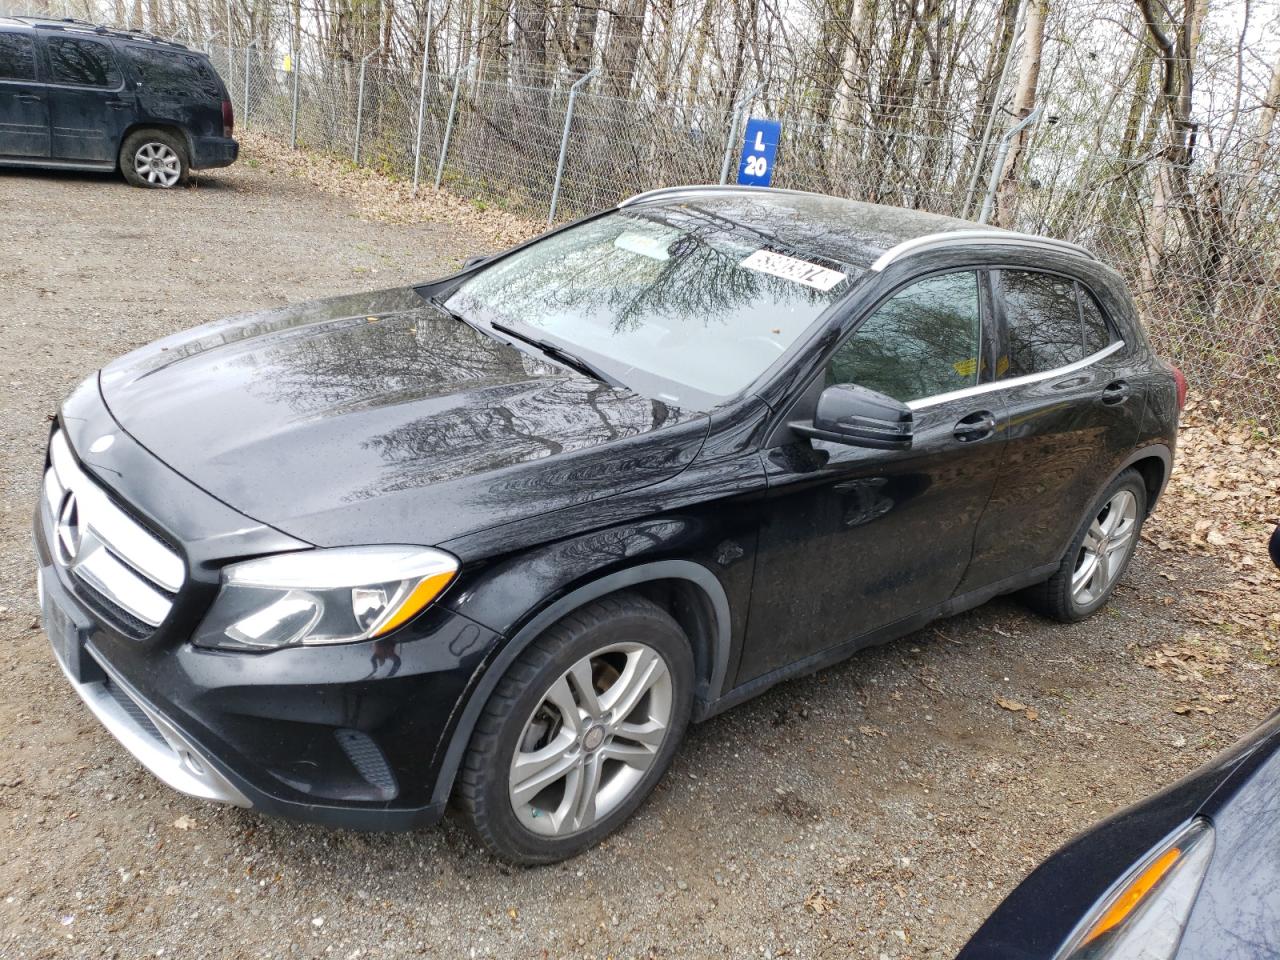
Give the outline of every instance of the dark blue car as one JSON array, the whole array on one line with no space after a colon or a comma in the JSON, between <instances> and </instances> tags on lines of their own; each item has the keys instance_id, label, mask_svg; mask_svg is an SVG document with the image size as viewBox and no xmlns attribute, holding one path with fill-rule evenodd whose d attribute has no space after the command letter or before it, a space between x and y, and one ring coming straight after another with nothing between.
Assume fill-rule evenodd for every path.
<instances>
[{"instance_id":1,"label":"dark blue car","mask_svg":"<svg viewBox=\"0 0 1280 960\"><path fill-rule=\"evenodd\" d=\"M129 182L141 187L172 188L184 182L190 170L226 166L237 160L238 144L233 138L233 111L226 87L203 53L135 31L119 31L74 20L0 17L0 165L68 168L82 170L120 170Z\"/></svg>"},{"instance_id":2,"label":"dark blue car","mask_svg":"<svg viewBox=\"0 0 1280 960\"><path fill-rule=\"evenodd\" d=\"M960 953L956 960L1273 960L1280 956L1280 714L1278 710L1257 730L1195 772L1151 798L1117 814L1076 838L1042 865L1008 896ZM1280 566L1280 528L1270 541L1273 560Z\"/></svg>"}]
</instances>

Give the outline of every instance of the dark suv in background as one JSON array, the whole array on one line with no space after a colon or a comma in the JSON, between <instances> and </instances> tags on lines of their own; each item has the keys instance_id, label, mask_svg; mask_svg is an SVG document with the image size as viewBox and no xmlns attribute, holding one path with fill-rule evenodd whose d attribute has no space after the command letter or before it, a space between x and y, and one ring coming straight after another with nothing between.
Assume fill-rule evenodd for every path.
<instances>
[{"instance_id":1,"label":"dark suv in background","mask_svg":"<svg viewBox=\"0 0 1280 960\"><path fill-rule=\"evenodd\" d=\"M238 144L233 138L233 110L226 87L204 54L140 32L114 30L74 20L49 20L30 17L0 18L0 165L52 167L89 170L119 170L135 186L170 188L185 182L189 170L226 166L237 160Z\"/></svg>"}]
</instances>

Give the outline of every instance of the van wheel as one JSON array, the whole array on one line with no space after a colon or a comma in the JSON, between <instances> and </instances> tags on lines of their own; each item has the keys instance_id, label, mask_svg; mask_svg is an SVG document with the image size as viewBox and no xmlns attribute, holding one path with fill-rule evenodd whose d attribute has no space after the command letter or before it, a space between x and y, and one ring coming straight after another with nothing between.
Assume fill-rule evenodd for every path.
<instances>
[{"instance_id":1,"label":"van wheel","mask_svg":"<svg viewBox=\"0 0 1280 960\"><path fill-rule=\"evenodd\" d=\"M524 650L501 678L478 721L459 776L458 798L475 834L499 857L525 866L565 859L597 843L629 818L665 773L685 732L693 703L694 663L688 640L677 623L661 608L637 594L623 593L606 597L566 616Z\"/></svg>"},{"instance_id":2,"label":"van wheel","mask_svg":"<svg viewBox=\"0 0 1280 960\"><path fill-rule=\"evenodd\" d=\"M189 172L189 162L186 148L181 139L170 133L158 130L140 130L129 135L122 145L119 162L121 171L128 182L135 186L148 188L169 189L186 182Z\"/></svg>"},{"instance_id":3,"label":"van wheel","mask_svg":"<svg viewBox=\"0 0 1280 960\"><path fill-rule=\"evenodd\" d=\"M1086 619L1106 604L1129 563L1138 542L1147 507L1147 490L1142 476L1135 470L1129 469L1121 473L1101 494L1068 549L1057 572L1049 580L1023 591L1023 598L1031 608L1048 617L1064 622L1076 622Z\"/></svg>"}]
</instances>

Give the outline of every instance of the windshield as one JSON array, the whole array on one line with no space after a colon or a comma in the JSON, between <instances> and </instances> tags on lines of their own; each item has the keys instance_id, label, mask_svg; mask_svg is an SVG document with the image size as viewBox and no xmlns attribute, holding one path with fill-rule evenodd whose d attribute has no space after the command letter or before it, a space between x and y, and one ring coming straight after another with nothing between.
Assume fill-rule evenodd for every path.
<instances>
[{"instance_id":1,"label":"windshield","mask_svg":"<svg viewBox=\"0 0 1280 960\"><path fill-rule=\"evenodd\" d=\"M691 203L678 206L642 206L616 211L548 237L480 271L456 290L445 306L469 320L508 325L573 352L640 394L693 409L706 410L744 390L811 326L821 311L847 291L860 269L784 243L772 232L738 223Z\"/></svg>"}]
</instances>

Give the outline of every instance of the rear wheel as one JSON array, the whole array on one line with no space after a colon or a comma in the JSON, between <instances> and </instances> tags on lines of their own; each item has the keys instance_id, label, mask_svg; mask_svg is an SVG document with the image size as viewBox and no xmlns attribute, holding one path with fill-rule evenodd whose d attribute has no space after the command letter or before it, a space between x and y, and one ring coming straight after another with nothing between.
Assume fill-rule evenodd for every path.
<instances>
[{"instance_id":1,"label":"rear wheel","mask_svg":"<svg viewBox=\"0 0 1280 960\"><path fill-rule=\"evenodd\" d=\"M667 769L685 731L692 704L694 665L688 642L678 625L665 611L637 594L621 594L598 601L558 622L519 656L498 684L476 726L459 779L459 798L476 834L497 856L521 864L549 863L569 857L593 845L621 825L644 800Z\"/></svg>"},{"instance_id":2,"label":"rear wheel","mask_svg":"<svg viewBox=\"0 0 1280 960\"><path fill-rule=\"evenodd\" d=\"M1027 590L1023 594L1029 606L1046 616L1065 622L1075 622L1087 618L1105 605L1132 558L1146 514L1147 490L1142 476L1136 470L1126 470L1117 477L1103 493L1073 540L1058 570L1050 579Z\"/></svg>"},{"instance_id":3,"label":"rear wheel","mask_svg":"<svg viewBox=\"0 0 1280 960\"><path fill-rule=\"evenodd\" d=\"M189 162L185 145L179 137L162 130L140 130L129 135L123 143L119 160L121 170L127 181L134 186L163 189L170 189L185 182L189 173Z\"/></svg>"}]
</instances>

